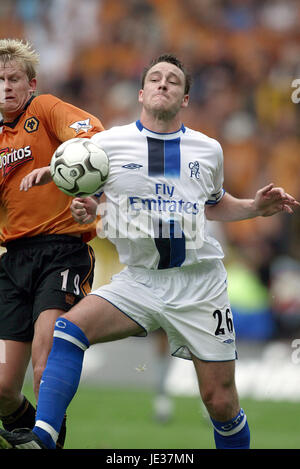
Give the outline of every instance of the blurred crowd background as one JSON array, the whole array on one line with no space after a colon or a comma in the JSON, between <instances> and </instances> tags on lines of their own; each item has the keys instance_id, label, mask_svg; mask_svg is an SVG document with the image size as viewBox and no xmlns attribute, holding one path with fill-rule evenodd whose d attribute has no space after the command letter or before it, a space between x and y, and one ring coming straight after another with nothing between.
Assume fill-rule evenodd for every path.
<instances>
[{"instance_id":1,"label":"blurred crowd background","mask_svg":"<svg viewBox=\"0 0 300 469\"><path fill-rule=\"evenodd\" d=\"M300 104L292 101L293 81L300 78L300 3L295 0L0 0L0 25L1 37L17 37L29 40L40 53L40 62L38 88L40 93L51 93L91 112L99 117L106 128L135 120L139 114L137 99L141 72L152 58L164 52L174 52L185 64L193 76L190 104L184 115L184 124L219 140L224 150L225 190L238 197L252 197L257 189L273 181L300 200L300 155L299 124ZM294 216L284 215L235 223L211 226L224 247L229 278L229 291L239 337L258 340L300 338L300 210ZM100 282L119 266L112 248L105 243L95 247L99 251L98 266L102 259Z\"/></svg>"}]
</instances>

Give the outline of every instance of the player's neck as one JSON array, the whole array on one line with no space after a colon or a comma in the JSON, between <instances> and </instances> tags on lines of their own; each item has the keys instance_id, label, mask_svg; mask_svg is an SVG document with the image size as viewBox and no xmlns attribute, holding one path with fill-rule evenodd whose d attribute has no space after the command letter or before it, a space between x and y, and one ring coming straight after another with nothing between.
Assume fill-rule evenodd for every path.
<instances>
[{"instance_id":1,"label":"player's neck","mask_svg":"<svg viewBox=\"0 0 300 469\"><path fill-rule=\"evenodd\" d=\"M177 131L181 128L182 124L182 122L178 115L174 119L168 120L161 119L152 117L150 117L142 113L140 119L141 122L144 127L154 132L161 133L172 133Z\"/></svg>"},{"instance_id":2,"label":"player's neck","mask_svg":"<svg viewBox=\"0 0 300 469\"><path fill-rule=\"evenodd\" d=\"M3 111L2 115L3 119L3 122L7 123L11 123L15 121L20 114L19 112L17 113L9 114L11 113L4 113Z\"/></svg>"}]
</instances>

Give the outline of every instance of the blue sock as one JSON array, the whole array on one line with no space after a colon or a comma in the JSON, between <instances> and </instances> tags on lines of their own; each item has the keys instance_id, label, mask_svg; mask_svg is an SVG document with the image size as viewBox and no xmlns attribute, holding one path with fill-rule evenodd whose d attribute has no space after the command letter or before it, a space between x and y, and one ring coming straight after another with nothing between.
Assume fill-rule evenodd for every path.
<instances>
[{"instance_id":1,"label":"blue sock","mask_svg":"<svg viewBox=\"0 0 300 469\"><path fill-rule=\"evenodd\" d=\"M55 326L53 344L41 381L37 408L36 421L33 431L43 442L49 448L55 448L57 439L67 407L76 393L79 383L81 374L84 352L89 346L88 340L80 328L63 317L57 319Z\"/></svg>"},{"instance_id":2,"label":"blue sock","mask_svg":"<svg viewBox=\"0 0 300 469\"><path fill-rule=\"evenodd\" d=\"M242 408L240 410L237 416L230 420L225 422L218 422L210 418L213 424L214 430L214 435L216 447L218 449L250 449L250 432L246 416Z\"/></svg>"}]
</instances>

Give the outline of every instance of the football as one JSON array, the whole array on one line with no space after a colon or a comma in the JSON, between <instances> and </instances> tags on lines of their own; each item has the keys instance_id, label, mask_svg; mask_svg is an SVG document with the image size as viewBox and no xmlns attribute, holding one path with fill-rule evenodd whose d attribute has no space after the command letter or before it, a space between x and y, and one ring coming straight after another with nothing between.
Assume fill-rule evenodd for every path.
<instances>
[{"instance_id":1,"label":"football","mask_svg":"<svg viewBox=\"0 0 300 469\"><path fill-rule=\"evenodd\" d=\"M73 138L62 143L56 150L51 158L50 169L52 178L57 187L66 194L75 197L84 197L92 195L98 192L106 182L109 171L109 164L107 155L102 149L88 139L82 138Z\"/></svg>"}]
</instances>

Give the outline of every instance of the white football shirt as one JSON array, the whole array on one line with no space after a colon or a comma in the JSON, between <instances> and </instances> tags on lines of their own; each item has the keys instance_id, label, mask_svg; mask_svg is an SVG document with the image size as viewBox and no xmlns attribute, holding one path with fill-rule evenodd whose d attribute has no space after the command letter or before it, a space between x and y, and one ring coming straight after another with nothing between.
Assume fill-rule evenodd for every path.
<instances>
[{"instance_id":1,"label":"white football shirt","mask_svg":"<svg viewBox=\"0 0 300 469\"><path fill-rule=\"evenodd\" d=\"M121 263L126 265L154 269L163 269L184 266L198 263L204 259L223 258L223 252L219 243L208 234L204 212L205 204L217 204L224 194L223 185L223 154L220 144L215 140L199 132L183 126L175 133L156 133L145 128L139 120L128 125L114 127L94 135L91 140L107 153L109 160L109 176L104 188L106 202L98 207L101 220L97 235L105 236L114 243L118 251Z\"/></svg>"}]
</instances>

